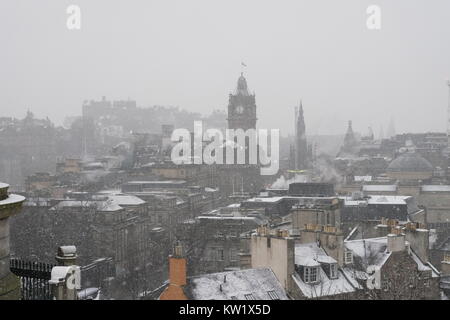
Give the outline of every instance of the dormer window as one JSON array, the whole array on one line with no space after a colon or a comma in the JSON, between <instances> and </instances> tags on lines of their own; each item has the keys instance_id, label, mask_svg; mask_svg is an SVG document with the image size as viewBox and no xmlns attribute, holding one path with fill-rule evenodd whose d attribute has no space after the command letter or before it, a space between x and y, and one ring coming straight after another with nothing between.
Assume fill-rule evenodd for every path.
<instances>
[{"instance_id":1,"label":"dormer window","mask_svg":"<svg viewBox=\"0 0 450 320\"><path fill-rule=\"evenodd\" d=\"M338 277L338 272L337 261L333 258L329 256L325 255L322 255L317 257L317 261L320 263L323 270L330 280L331 279L337 279Z\"/></svg>"},{"instance_id":2,"label":"dormer window","mask_svg":"<svg viewBox=\"0 0 450 320\"><path fill-rule=\"evenodd\" d=\"M329 273L330 279L334 279L338 278L337 268L337 264L330 264L329 267Z\"/></svg>"},{"instance_id":3,"label":"dormer window","mask_svg":"<svg viewBox=\"0 0 450 320\"><path fill-rule=\"evenodd\" d=\"M319 267L305 267L304 270L304 279L303 279L305 283L314 283L318 282L319 279L318 278Z\"/></svg>"}]
</instances>

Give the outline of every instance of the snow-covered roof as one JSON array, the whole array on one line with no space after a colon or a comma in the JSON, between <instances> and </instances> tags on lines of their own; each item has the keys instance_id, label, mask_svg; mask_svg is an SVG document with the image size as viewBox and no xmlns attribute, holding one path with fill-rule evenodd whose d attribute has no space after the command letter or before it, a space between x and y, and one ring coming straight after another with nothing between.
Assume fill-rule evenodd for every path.
<instances>
[{"instance_id":1,"label":"snow-covered roof","mask_svg":"<svg viewBox=\"0 0 450 320\"><path fill-rule=\"evenodd\" d=\"M78 208L76 207L85 208L94 208L99 211L110 212L119 211L123 209L123 208L113 201L89 201L69 200L65 200L60 202L49 210L55 210L67 208Z\"/></svg>"},{"instance_id":2,"label":"snow-covered roof","mask_svg":"<svg viewBox=\"0 0 450 320\"><path fill-rule=\"evenodd\" d=\"M102 190L97 192L97 194L101 195L118 194L122 194L121 190L119 189L105 189L107 190Z\"/></svg>"},{"instance_id":3,"label":"snow-covered roof","mask_svg":"<svg viewBox=\"0 0 450 320\"><path fill-rule=\"evenodd\" d=\"M322 268L319 268L319 276L320 282L316 284L306 284L296 272L292 277L294 281L305 296L311 298L354 292L355 288L359 288L359 284L348 275L344 274L343 270L338 270L337 277L336 279L330 279ZM330 256L327 255L326 252L315 243L298 244L298 242L295 246L295 264L308 267L319 267L323 264L337 264L336 260Z\"/></svg>"},{"instance_id":4,"label":"snow-covered roof","mask_svg":"<svg viewBox=\"0 0 450 320\"><path fill-rule=\"evenodd\" d=\"M255 223L256 224L261 225L267 223L267 221L263 220L259 217L251 216L240 216L220 215L215 216L211 215L211 216L206 215L204 216L200 216L196 217L196 219L201 220L227 220L254 221Z\"/></svg>"},{"instance_id":5,"label":"snow-covered roof","mask_svg":"<svg viewBox=\"0 0 450 320\"><path fill-rule=\"evenodd\" d=\"M260 202L271 203L276 203L284 199L284 197L254 197L256 198L251 198L244 201L245 202L252 202L256 203Z\"/></svg>"},{"instance_id":6,"label":"snow-covered roof","mask_svg":"<svg viewBox=\"0 0 450 320\"><path fill-rule=\"evenodd\" d=\"M395 185L363 185L362 190L368 192L394 192L397 190L397 186Z\"/></svg>"},{"instance_id":7,"label":"snow-covered roof","mask_svg":"<svg viewBox=\"0 0 450 320\"><path fill-rule=\"evenodd\" d=\"M337 263L337 261L333 258L331 256L325 255L319 255L316 260L320 263L330 264Z\"/></svg>"},{"instance_id":8,"label":"snow-covered roof","mask_svg":"<svg viewBox=\"0 0 450 320\"><path fill-rule=\"evenodd\" d=\"M323 249L318 247L316 243L309 243L303 244L297 243L295 246L295 264L303 266L320 266L320 263L316 260L320 256L328 256Z\"/></svg>"},{"instance_id":9,"label":"snow-covered roof","mask_svg":"<svg viewBox=\"0 0 450 320\"><path fill-rule=\"evenodd\" d=\"M439 277L439 273L438 272L433 266L428 263L424 263L414 252L415 251L411 250L411 255L418 267L418 271L431 271L432 277Z\"/></svg>"},{"instance_id":10,"label":"snow-covered roof","mask_svg":"<svg viewBox=\"0 0 450 320\"><path fill-rule=\"evenodd\" d=\"M421 187L421 191L424 192L450 192L450 185L424 185Z\"/></svg>"},{"instance_id":11,"label":"snow-covered roof","mask_svg":"<svg viewBox=\"0 0 450 320\"><path fill-rule=\"evenodd\" d=\"M381 237L377 238L364 239L345 241L344 244L347 249L352 251L355 259L356 257L361 259L362 264L366 266L373 265L382 267L389 257L391 253L387 252L387 237Z\"/></svg>"},{"instance_id":12,"label":"snow-covered roof","mask_svg":"<svg viewBox=\"0 0 450 320\"><path fill-rule=\"evenodd\" d=\"M320 282L316 284L306 284L296 272L293 276L293 279L299 288L306 297L310 298L333 295L344 293L349 293L355 291L355 288L359 288L357 281L350 281L346 275L340 270L338 270L337 279L330 279L322 268L319 268L319 278ZM298 265L312 267L316 266L319 267L323 263L327 264L338 263L335 259L327 255L324 250L315 243L309 243L305 244L295 244L295 264Z\"/></svg>"},{"instance_id":13,"label":"snow-covered roof","mask_svg":"<svg viewBox=\"0 0 450 320\"><path fill-rule=\"evenodd\" d=\"M145 204L146 202L138 197L131 195L125 195L121 194L123 195L109 195L108 198L112 200L120 206L136 206Z\"/></svg>"},{"instance_id":14,"label":"snow-covered roof","mask_svg":"<svg viewBox=\"0 0 450 320\"><path fill-rule=\"evenodd\" d=\"M184 180L155 180L151 181L130 181L125 183L128 184L158 184L156 185L163 184L184 184L187 182Z\"/></svg>"},{"instance_id":15,"label":"snow-covered roof","mask_svg":"<svg viewBox=\"0 0 450 320\"><path fill-rule=\"evenodd\" d=\"M357 240L345 241L345 247L353 252L354 258L357 257L360 259L364 266L375 265L381 268L388 259L391 254L387 250L387 237L381 237L379 238L373 238ZM419 257L415 254L413 250L410 250L412 259L416 262L419 271L431 271L434 278L439 276L437 269L429 263L425 263L421 261ZM359 271L363 274L365 272Z\"/></svg>"},{"instance_id":16,"label":"snow-covered roof","mask_svg":"<svg viewBox=\"0 0 450 320\"><path fill-rule=\"evenodd\" d=\"M188 280L188 284L184 290L188 298L195 300L234 300L232 299L243 300L253 299L260 300L269 300L273 299L288 300L285 291L270 268L259 268L253 269L215 273L191 277Z\"/></svg>"},{"instance_id":17,"label":"snow-covered roof","mask_svg":"<svg viewBox=\"0 0 450 320\"><path fill-rule=\"evenodd\" d=\"M384 205L382 204L391 205L407 205L407 200L411 198L411 196L403 196L383 195L369 195L365 198L360 200L353 200L352 197L339 197L340 199L344 199L344 206L358 206L367 204L370 205Z\"/></svg>"},{"instance_id":18,"label":"snow-covered roof","mask_svg":"<svg viewBox=\"0 0 450 320\"><path fill-rule=\"evenodd\" d=\"M394 204L401 205L405 205L407 199L412 198L409 196L396 196L376 195L370 195L370 199L369 197L368 202L370 204L390 204L390 205Z\"/></svg>"},{"instance_id":19,"label":"snow-covered roof","mask_svg":"<svg viewBox=\"0 0 450 320\"><path fill-rule=\"evenodd\" d=\"M354 286L359 287L356 282L349 281L342 271L338 270L338 279L330 279L323 270L322 268L319 268L319 276L320 282L316 284L309 284L304 282L297 273L293 273L292 277L295 283L299 288L304 295L309 298L314 298L354 292L356 290Z\"/></svg>"},{"instance_id":20,"label":"snow-covered roof","mask_svg":"<svg viewBox=\"0 0 450 320\"><path fill-rule=\"evenodd\" d=\"M354 180L357 182L365 181L368 182L372 181L372 176L354 176Z\"/></svg>"}]
</instances>

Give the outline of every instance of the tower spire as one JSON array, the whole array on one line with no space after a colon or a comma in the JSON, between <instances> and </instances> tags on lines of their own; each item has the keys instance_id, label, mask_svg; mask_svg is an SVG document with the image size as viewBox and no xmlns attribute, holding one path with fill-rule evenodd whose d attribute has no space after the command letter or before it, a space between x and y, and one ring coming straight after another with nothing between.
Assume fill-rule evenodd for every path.
<instances>
[{"instance_id":1,"label":"tower spire","mask_svg":"<svg viewBox=\"0 0 450 320\"><path fill-rule=\"evenodd\" d=\"M305 169L307 165L307 146L304 117L302 101L301 99L298 107L295 108L296 112L295 117L295 170Z\"/></svg>"}]
</instances>

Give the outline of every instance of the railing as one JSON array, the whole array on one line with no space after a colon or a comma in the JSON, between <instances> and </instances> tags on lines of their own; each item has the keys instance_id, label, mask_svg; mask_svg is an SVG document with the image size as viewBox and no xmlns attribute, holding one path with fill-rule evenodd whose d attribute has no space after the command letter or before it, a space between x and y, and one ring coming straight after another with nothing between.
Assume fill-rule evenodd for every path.
<instances>
[{"instance_id":1,"label":"railing","mask_svg":"<svg viewBox=\"0 0 450 320\"><path fill-rule=\"evenodd\" d=\"M21 288L21 300L53 300L53 295L49 282L52 269L55 265L46 263L25 261L20 259L15 258L10 260L10 268L11 272L20 278ZM102 280L108 277L115 276L114 264L112 258L103 258L95 261L90 264L81 267L81 277L83 286L88 287L102 287Z\"/></svg>"},{"instance_id":2,"label":"railing","mask_svg":"<svg viewBox=\"0 0 450 320\"><path fill-rule=\"evenodd\" d=\"M11 272L20 278L21 286L21 300L49 300L53 299L52 291L49 284L49 281L51 277L51 271L54 265L40 262L32 262L15 259L10 259L10 268Z\"/></svg>"}]
</instances>

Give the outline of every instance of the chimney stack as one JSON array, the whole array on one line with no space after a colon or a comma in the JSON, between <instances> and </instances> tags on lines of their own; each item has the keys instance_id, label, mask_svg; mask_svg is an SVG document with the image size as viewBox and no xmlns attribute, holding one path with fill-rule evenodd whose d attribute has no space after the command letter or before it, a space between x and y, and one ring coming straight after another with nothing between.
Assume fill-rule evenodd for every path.
<instances>
[{"instance_id":1,"label":"chimney stack","mask_svg":"<svg viewBox=\"0 0 450 320\"><path fill-rule=\"evenodd\" d=\"M417 228L406 228L405 230L406 236L406 240L410 243L410 247L423 263L429 262L429 230L425 229Z\"/></svg>"},{"instance_id":2,"label":"chimney stack","mask_svg":"<svg viewBox=\"0 0 450 320\"><path fill-rule=\"evenodd\" d=\"M387 237L387 241L388 251L391 252L400 252L405 251L406 247L405 240L405 235L403 234L388 234Z\"/></svg>"},{"instance_id":3,"label":"chimney stack","mask_svg":"<svg viewBox=\"0 0 450 320\"><path fill-rule=\"evenodd\" d=\"M187 270L186 265L186 260L183 255L183 249L181 243L177 242L175 246L173 255L169 257L169 280L171 285L182 286L186 285L186 274Z\"/></svg>"},{"instance_id":4,"label":"chimney stack","mask_svg":"<svg viewBox=\"0 0 450 320\"><path fill-rule=\"evenodd\" d=\"M55 300L78 300L78 295L77 290L81 288L81 273L80 267L76 265L76 261L77 255L75 246L62 246L58 248L56 258L58 266L53 267L51 273L51 279L48 281L52 288Z\"/></svg>"},{"instance_id":5,"label":"chimney stack","mask_svg":"<svg viewBox=\"0 0 450 320\"><path fill-rule=\"evenodd\" d=\"M159 298L161 300L187 300L187 296L185 295L183 287L187 284L186 265L186 259L184 258L182 246L180 242L177 242L173 250L173 254L169 256L169 284Z\"/></svg>"},{"instance_id":6,"label":"chimney stack","mask_svg":"<svg viewBox=\"0 0 450 320\"><path fill-rule=\"evenodd\" d=\"M72 245L70 246L60 246L58 249L57 254L55 257L56 261L57 261L59 266L69 266L76 265L77 254L76 253L76 247Z\"/></svg>"}]
</instances>

